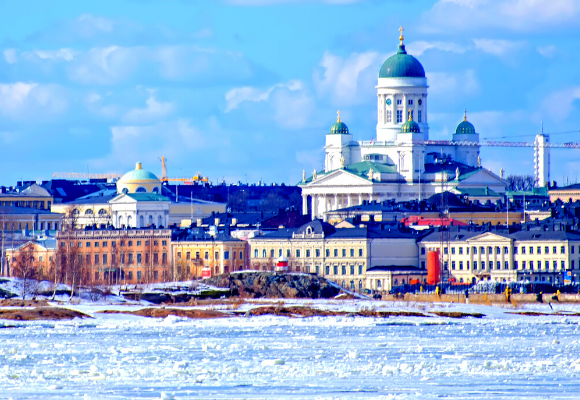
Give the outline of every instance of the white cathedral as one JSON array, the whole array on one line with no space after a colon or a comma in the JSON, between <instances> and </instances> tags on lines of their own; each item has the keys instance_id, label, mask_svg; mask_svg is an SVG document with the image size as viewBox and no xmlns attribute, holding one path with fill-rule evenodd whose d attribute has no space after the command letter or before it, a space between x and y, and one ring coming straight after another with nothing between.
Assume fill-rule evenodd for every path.
<instances>
[{"instance_id":1,"label":"white cathedral","mask_svg":"<svg viewBox=\"0 0 580 400\"><path fill-rule=\"evenodd\" d=\"M397 53L386 60L379 71L377 90L377 113L376 140L364 141L355 141L346 124L339 119L341 114L326 136L324 171L316 171L308 178L304 172L302 179L298 184L302 189L304 215L310 209L313 218L324 218L326 212L373 201L394 200L398 201L421 200L445 190L461 194L467 194L480 192L502 194L506 189L506 181L481 166L479 136L473 125L465 118L458 125L451 141L429 141L427 82L424 68L416 58L406 52L401 28L400 44Z\"/></svg>"}]
</instances>

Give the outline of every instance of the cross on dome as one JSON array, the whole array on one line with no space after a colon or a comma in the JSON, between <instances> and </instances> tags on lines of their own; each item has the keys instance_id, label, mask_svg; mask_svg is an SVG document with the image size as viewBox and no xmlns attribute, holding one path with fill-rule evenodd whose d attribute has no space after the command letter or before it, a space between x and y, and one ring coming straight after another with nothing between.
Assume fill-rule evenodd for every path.
<instances>
[{"instance_id":1,"label":"cross on dome","mask_svg":"<svg viewBox=\"0 0 580 400\"><path fill-rule=\"evenodd\" d=\"M399 28L400 34L400 38L399 36L400 44L401 45L403 45L404 36L403 35L404 28L402 26Z\"/></svg>"},{"instance_id":2,"label":"cross on dome","mask_svg":"<svg viewBox=\"0 0 580 400\"><path fill-rule=\"evenodd\" d=\"M412 121L413 120L412 117L412 110L408 110L408 121Z\"/></svg>"},{"instance_id":3,"label":"cross on dome","mask_svg":"<svg viewBox=\"0 0 580 400\"><path fill-rule=\"evenodd\" d=\"M467 121L466 116L466 109L464 109L464 121Z\"/></svg>"},{"instance_id":4,"label":"cross on dome","mask_svg":"<svg viewBox=\"0 0 580 400\"><path fill-rule=\"evenodd\" d=\"M337 121L338 123L342 122L340 120L340 110L337 110Z\"/></svg>"}]
</instances>

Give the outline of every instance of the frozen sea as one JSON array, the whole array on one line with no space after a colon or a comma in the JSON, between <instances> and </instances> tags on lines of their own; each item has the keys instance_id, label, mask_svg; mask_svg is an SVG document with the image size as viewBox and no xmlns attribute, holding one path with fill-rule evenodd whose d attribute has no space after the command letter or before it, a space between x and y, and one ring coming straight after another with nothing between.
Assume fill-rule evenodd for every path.
<instances>
[{"instance_id":1,"label":"frozen sea","mask_svg":"<svg viewBox=\"0 0 580 400\"><path fill-rule=\"evenodd\" d=\"M564 316L524 316L508 314L508 310L496 307L454 305L453 310L483 312L487 317L465 319L409 317L374 318L339 317L292 318L267 316L206 320L195 320L173 317L154 319L126 315L93 313L98 310L119 307L87 306L72 307L92 314L96 319L50 322L0 321L0 399L91 399L294 398L340 399L347 398L383 399L477 399L565 399L580 398L580 317ZM392 303L383 308L393 309ZM546 306L541 311L552 311Z\"/></svg>"}]
</instances>

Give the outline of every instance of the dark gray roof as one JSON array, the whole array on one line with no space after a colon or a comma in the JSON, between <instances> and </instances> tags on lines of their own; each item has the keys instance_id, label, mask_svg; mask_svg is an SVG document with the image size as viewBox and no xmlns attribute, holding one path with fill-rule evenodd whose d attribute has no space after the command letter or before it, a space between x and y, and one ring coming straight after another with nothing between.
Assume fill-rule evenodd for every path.
<instances>
[{"instance_id":1,"label":"dark gray roof","mask_svg":"<svg viewBox=\"0 0 580 400\"><path fill-rule=\"evenodd\" d=\"M0 212L3 214L13 215L18 214L16 215L34 214L53 215L57 216L62 214L54 213L49 210L32 208L27 207L7 206L0 206Z\"/></svg>"},{"instance_id":2,"label":"dark gray roof","mask_svg":"<svg viewBox=\"0 0 580 400\"><path fill-rule=\"evenodd\" d=\"M540 231L537 230L533 231L522 231L513 233L509 236L516 240L576 240L580 240L580 233L576 232L560 231Z\"/></svg>"},{"instance_id":3,"label":"dark gray roof","mask_svg":"<svg viewBox=\"0 0 580 400\"><path fill-rule=\"evenodd\" d=\"M461 230L457 231L453 231L449 232L449 242L462 242L472 238L486 233L486 231L476 231ZM419 242L440 242L443 232L435 231L422 238ZM492 231L492 234L509 238L511 237L507 234L502 232Z\"/></svg>"},{"instance_id":4,"label":"dark gray roof","mask_svg":"<svg viewBox=\"0 0 580 400\"><path fill-rule=\"evenodd\" d=\"M414 266L397 266L391 265L389 266L378 266L372 267L367 269L367 272L378 271L386 271L399 272L420 273L426 273L428 272L424 269L419 268Z\"/></svg>"}]
</instances>

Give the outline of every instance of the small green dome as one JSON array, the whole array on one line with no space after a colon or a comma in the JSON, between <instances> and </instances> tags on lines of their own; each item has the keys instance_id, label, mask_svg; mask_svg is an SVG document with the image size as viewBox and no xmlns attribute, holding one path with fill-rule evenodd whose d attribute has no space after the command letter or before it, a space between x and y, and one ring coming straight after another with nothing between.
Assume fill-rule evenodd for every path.
<instances>
[{"instance_id":1,"label":"small green dome","mask_svg":"<svg viewBox=\"0 0 580 400\"><path fill-rule=\"evenodd\" d=\"M458 126L457 126L455 134L476 134L475 130L474 125L467 121L466 116L466 112L465 110L464 119Z\"/></svg>"},{"instance_id":2,"label":"small green dome","mask_svg":"<svg viewBox=\"0 0 580 400\"><path fill-rule=\"evenodd\" d=\"M336 113L338 114L337 121L335 124L333 124L330 130L330 134L349 134L349 131L347 125L340 121L340 110Z\"/></svg>"},{"instance_id":3,"label":"small green dome","mask_svg":"<svg viewBox=\"0 0 580 400\"><path fill-rule=\"evenodd\" d=\"M420 128L418 124L414 121L410 119L404 123L401 127L401 133L420 133Z\"/></svg>"},{"instance_id":4,"label":"small green dome","mask_svg":"<svg viewBox=\"0 0 580 400\"><path fill-rule=\"evenodd\" d=\"M388 78L411 77L418 77L425 78L425 70L419 61L414 57L408 54L407 53L403 44L401 44L396 54L388 58L383 64L379 72L379 78Z\"/></svg>"},{"instance_id":5,"label":"small green dome","mask_svg":"<svg viewBox=\"0 0 580 400\"><path fill-rule=\"evenodd\" d=\"M142 165L139 161L136 165L136 169L128 172L121 177L118 181L118 183L131 183L143 181L153 181L160 182L157 176L150 172L142 169Z\"/></svg>"}]
</instances>

